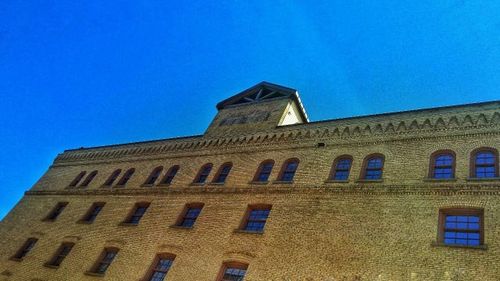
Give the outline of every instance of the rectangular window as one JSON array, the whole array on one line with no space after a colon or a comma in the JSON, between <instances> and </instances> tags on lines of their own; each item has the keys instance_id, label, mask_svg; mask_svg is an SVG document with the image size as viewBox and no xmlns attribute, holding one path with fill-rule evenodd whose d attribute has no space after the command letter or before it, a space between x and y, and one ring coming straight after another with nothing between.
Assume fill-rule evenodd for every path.
<instances>
[{"instance_id":1,"label":"rectangular window","mask_svg":"<svg viewBox=\"0 0 500 281\"><path fill-rule=\"evenodd\" d=\"M37 242L39 240L35 238L29 238L18 251L12 258L12 259L19 260L23 259L33 248Z\"/></svg>"},{"instance_id":2,"label":"rectangular window","mask_svg":"<svg viewBox=\"0 0 500 281\"><path fill-rule=\"evenodd\" d=\"M243 281L248 267L248 265L243 263L235 262L227 262L223 264L221 271L219 275L218 281Z\"/></svg>"},{"instance_id":3,"label":"rectangular window","mask_svg":"<svg viewBox=\"0 0 500 281\"><path fill-rule=\"evenodd\" d=\"M44 220L49 221L55 221L65 208L67 206L68 202L59 202L54 208L48 215Z\"/></svg>"},{"instance_id":4,"label":"rectangular window","mask_svg":"<svg viewBox=\"0 0 500 281\"><path fill-rule=\"evenodd\" d=\"M148 203L136 203L131 213L125 222L125 223L130 224L138 224L141 219L147 210L150 204Z\"/></svg>"},{"instance_id":5,"label":"rectangular window","mask_svg":"<svg viewBox=\"0 0 500 281\"><path fill-rule=\"evenodd\" d=\"M269 215L271 209L271 205L250 205L245 216L241 229L246 231L255 232L263 232L265 224Z\"/></svg>"},{"instance_id":6,"label":"rectangular window","mask_svg":"<svg viewBox=\"0 0 500 281\"><path fill-rule=\"evenodd\" d=\"M181 227L192 228L203 207L203 203L192 203L186 205L183 212L176 225Z\"/></svg>"},{"instance_id":7,"label":"rectangular window","mask_svg":"<svg viewBox=\"0 0 500 281\"><path fill-rule=\"evenodd\" d=\"M175 257L175 255L167 254L161 254L156 257L152 267L151 268L147 276L148 277L143 279L143 280L152 281L162 281L166 280L166 277L168 272L174 261Z\"/></svg>"},{"instance_id":8,"label":"rectangular window","mask_svg":"<svg viewBox=\"0 0 500 281\"><path fill-rule=\"evenodd\" d=\"M105 248L97 262L94 266L92 271L91 272L99 274L104 274L107 270L115 258L119 250L116 248Z\"/></svg>"},{"instance_id":9,"label":"rectangular window","mask_svg":"<svg viewBox=\"0 0 500 281\"><path fill-rule=\"evenodd\" d=\"M440 212L440 242L446 245L471 246L478 246L483 244L483 209L442 209Z\"/></svg>"},{"instance_id":10,"label":"rectangular window","mask_svg":"<svg viewBox=\"0 0 500 281\"><path fill-rule=\"evenodd\" d=\"M57 267L58 267L70 252L72 249L74 245L74 243L63 243L59 248L54 256L51 261L47 263L48 266Z\"/></svg>"},{"instance_id":11,"label":"rectangular window","mask_svg":"<svg viewBox=\"0 0 500 281\"><path fill-rule=\"evenodd\" d=\"M105 204L104 202L96 202L91 206L87 213L82 220L82 222L90 223L94 222L98 215L101 211Z\"/></svg>"}]
</instances>

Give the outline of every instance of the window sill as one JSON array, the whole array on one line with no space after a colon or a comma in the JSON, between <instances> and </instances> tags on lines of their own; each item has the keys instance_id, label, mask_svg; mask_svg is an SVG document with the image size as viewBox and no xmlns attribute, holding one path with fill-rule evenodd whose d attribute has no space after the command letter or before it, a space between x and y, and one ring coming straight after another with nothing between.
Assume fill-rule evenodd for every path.
<instances>
[{"instance_id":1,"label":"window sill","mask_svg":"<svg viewBox=\"0 0 500 281\"><path fill-rule=\"evenodd\" d=\"M269 183L269 181L250 181L249 184L260 185L265 185Z\"/></svg>"},{"instance_id":2,"label":"window sill","mask_svg":"<svg viewBox=\"0 0 500 281\"><path fill-rule=\"evenodd\" d=\"M126 186L124 185L117 185L113 186L113 188L123 188Z\"/></svg>"},{"instance_id":3,"label":"window sill","mask_svg":"<svg viewBox=\"0 0 500 281\"><path fill-rule=\"evenodd\" d=\"M225 184L225 182L212 182L208 183L208 185L221 186Z\"/></svg>"},{"instance_id":4,"label":"window sill","mask_svg":"<svg viewBox=\"0 0 500 281\"><path fill-rule=\"evenodd\" d=\"M500 181L500 177L484 178L469 178L471 177L467 178L467 181L474 181L472 182L477 181L481 182L484 181Z\"/></svg>"},{"instance_id":5,"label":"window sill","mask_svg":"<svg viewBox=\"0 0 500 281\"><path fill-rule=\"evenodd\" d=\"M137 223L121 222L120 224L119 222L119 226L130 226L132 227L140 225Z\"/></svg>"},{"instance_id":6,"label":"window sill","mask_svg":"<svg viewBox=\"0 0 500 281\"><path fill-rule=\"evenodd\" d=\"M161 187L167 187L171 185L170 183L160 183L156 186Z\"/></svg>"},{"instance_id":7,"label":"window sill","mask_svg":"<svg viewBox=\"0 0 500 281\"><path fill-rule=\"evenodd\" d=\"M49 264L44 264L44 268L45 267L53 269L57 269L60 267L58 266L57 266Z\"/></svg>"},{"instance_id":8,"label":"window sill","mask_svg":"<svg viewBox=\"0 0 500 281\"><path fill-rule=\"evenodd\" d=\"M207 183L197 183L193 182L188 185L193 186L202 186L206 184Z\"/></svg>"},{"instance_id":9,"label":"window sill","mask_svg":"<svg viewBox=\"0 0 500 281\"><path fill-rule=\"evenodd\" d=\"M103 277L106 276L102 273L97 273L89 271L87 271L83 273L85 274L85 275L97 277Z\"/></svg>"},{"instance_id":10,"label":"window sill","mask_svg":"<svg viewBox=\"0 0 500 281\"><path fill-rule=\"evenodd\" d=\"M291 181L286 181L276 180L271 183L276 184L293 184L293 180Z\"/></svg>"},{"instance_id":11,"label":"window sill","mask_svg":"<svg viewBox=\"0 0 500 281\"><path fill-rule=\"evenodd\" d=\"M235 233L251 234L255 234L260 235L264 234L264 231L252 231L240 229L235 229L234 232Z\"/></svg>"},{"instance_id":12,"label":"window sill","mask_svg":"<svg viewBox=\"0 0 500 281\"><path fill-rule=\"evenodd\" d=\"M382 183L383 181L383 179L359 179L355 181L358 183Z\"/></svg>"},{"instance_id":13,"label":"window sill","mask_svg":"<svg viewBox=\"0 0 500 281\"><path fill-rule=\"evenodd\" d=\"M19 262L23 261L23 258L21 258L11 257L9 260L17 262Z\"/></svg>"},{"instance_id":14,"label":"window sill","mask_svg":"<svg viewBox=\"0 0 500 281\"><path fill-rule=\"evenodd\" d=\"M339 180L329 179L324 181L326 182L324 183L347 183L350 181L348 180Z\"/></svg>"},{"instance_id":15,"label":"window sill","mask_svg":"<svg viewBox=\"0 0 500 281\"><path fill-rule=\"evenodd\" d=\"M457 181L457 178L441 178L443 179L439 178L424 178L423 181L426 182L453 182Z\"/></svg>"},{"instance_id":16,"label":"window sill","mask_svg":"<svg viewBox=\"0 0 500 281\"><path fill-rule=\"evenodd\" d=\"M191 230L193 229L193 227L189 227L176 225L171 225L168 227L176 229Z\"/></svg>"},{"instance_id":17,"label":"window sill","mask_svg":"<svg viewBox=\"0 0 500 281\"><path fill-rule=\"evenodd\" d=\"M141 187L150 188L150 187L154 187L154 184L142 184Z\"/></svg>"},{"instance_id":18,"label":"window sill","mask_svg":"<svg viewBox=\"0 0 500 281\"><path fill-rule=\"evenodd\" d=\"M456 245L452 244L446 244L439 242L434 241L434 242L431 243L431 246L438 247L455 248L472 249L483 250L487 250L488 248L488 246L486 244L475 246Z\"/></svg>"},{"instance_id":19,"label":"window sill","mask_svg":"<svg viewBox=\"0 0 500 281\"><path fill-rule=\"evenodd\" d=\"M80 220L75 223L80 224L84 224L89 225L93 223L92 221L91 221Z\"/></svg>"}]
</instances>

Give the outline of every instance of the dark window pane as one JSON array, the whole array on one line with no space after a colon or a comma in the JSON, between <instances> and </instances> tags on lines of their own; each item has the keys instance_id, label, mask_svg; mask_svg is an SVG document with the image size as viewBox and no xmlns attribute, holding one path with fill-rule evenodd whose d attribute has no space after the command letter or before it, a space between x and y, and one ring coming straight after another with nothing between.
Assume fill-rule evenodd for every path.
<instances>
[{"instance_id":1,"label":"dark window pane","mask_svg":"<svg viewBox=\"0 0 500 281\"><path fill-rule=\"evenodd\" d=\"M222 281L243 281L246 271L245 269L235 268L230 268L230 267L225 269Z\"/></svg>"}]
</instances>

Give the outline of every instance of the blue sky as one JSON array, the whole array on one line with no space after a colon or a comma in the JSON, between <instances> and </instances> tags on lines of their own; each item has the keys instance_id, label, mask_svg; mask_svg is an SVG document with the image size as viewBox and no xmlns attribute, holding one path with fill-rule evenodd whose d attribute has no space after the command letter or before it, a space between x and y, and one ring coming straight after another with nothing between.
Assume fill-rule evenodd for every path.
<instances>
[{"instance_id":1,"label":"blue sky","mask_svg":"<svg viewBox=\"0 0 500 281\"><path fill-rule=\"evenodd\" d=\"M411 1L290 1L66 1L44 0L22 1L6 0L0 3L0 219L4 216L47 169L57 154L65 149L197 134L203 133L216 112L215 103L263 80L298 89L311 120L316 120L500 99L500 1L435 0Z\"/></svg>"}]
</instances>

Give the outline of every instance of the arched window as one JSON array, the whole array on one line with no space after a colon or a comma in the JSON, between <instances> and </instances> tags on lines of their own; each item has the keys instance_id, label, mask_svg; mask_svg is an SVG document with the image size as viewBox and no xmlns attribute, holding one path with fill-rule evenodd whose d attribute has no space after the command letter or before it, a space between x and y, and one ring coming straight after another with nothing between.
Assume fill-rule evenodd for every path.
<instances>
[{"instance_id":1,"label":"arched window","mask_svg":"<svg viewBox=\"0 0 500 281\"><path fill-rule=\"evenodd\" d=\"M494 178L499 176L498 157L498 151L493 148L481 148L474 150L471 154L471 178Z\"/></svg>"},{"instance_id":2,"label":"arched window","mask_svg":"<svg viewBox=\"0 0 500 281\"><path fill-rule=\"evenodd\" d=\"M161 181L160 184L166 184L164 185L171 184L180 167L178 165L174 165L169 169L164 177Z\"/></svg>"},{"instance_id":3,"label":"arched window","mask_svg":"<svg viewBox=\"0 0 500 281\"><path fill-rule=\"evenodd\" d=\"M383 169L384 161L384 156L381 154L373 154L368 156L367 156L364 161L363 166L361 177L361 179L370 180L377 180L382 178Z\"/></svg>"},{"instance_id":4,"label":"arched window","mask_svg":"<svg viewBox=\"0 0 500 281\"><path fill-rule=\"evenodd\" d=\"M199 172L194 181L194 183L204 183L207 179L210 173L213 166L213 164L212 163L208 163L201 167L201 168Z\"/></svg>"},{"instance_id":5,"label":"arched window","mask_svg":"<svg viewBox=\"0 0 500 281\"><path fill-rule=\"evenodd\" d=\"M255 175L253 181L258 182L267 182L272 171L274 165L274 161L270 159L263 161L259 166Z\"/></svg>"},{"instance_id":6,"label":"arched window","mask_svg":"<svg viewBox=\"0 0 500 281\"><path fill-rule=\"evenodd\" d=\"M243 281L248 267L248 264L239 262L231 261L227 261L229 262L224 262L222 266L219 274L217 278L217 281Z\"/></svg>"},{"instance_id":7,"label":"arched window","mask_svg":"<svg viewBox=\"0 0 500 281\"><path fill-rule=\"evenodd\" d=\"M144 184L147 185L154 185L156 181L159 177L163 169L163 166L159 166L154 169L153 170L147 179Z\"/></svg>"},{"instance_id":8,"label":"arched window","mask_svg":"<svg viewBox=\"0 0 500 281\"><path fill-rule=\"evenodd\" d=\"M69 185L71 187L75 187L82 179L85 176L86 172L87 171L83 171L79 173Z\"/></svg>"},{"instance_id":9,"label":"arched window","mask_svg":"<svg viewBox=\"0 0 500 281\"><path fill-rule=\"evenodd\" d=\"M117 179L121 172L121 169L118 169L114 171L106 181L104 184L104 186L112 186L115 180Z\"/></svg>"},{"instance_id":10,"label":"arched window","mask_svg":"<svg viewBox=\"0 0 500 281\"><path fill-rule=\"evenodd\" d=\"M131 168L127 170L117 184L119 186L124 186L129 180L135 171L135 169L133 168Z\"/></svg>"},{"instance_id":11,"label":"arched window","mask_svg":"<svg viewBox=\"0 0 500 281\"><path fill-rule=\"evenodd\" d=\"M215 183L224 183L226 179L229 174L232 167L232 163L228 162L229 163L224 163L219 169L215 177L214 182Z\"/></svg>"},{"instance_id":12,"label":"arched window","mask_svg":"<svg viewBox=\"0 0 500 281\"><path fill-rule=\"evenodd\" d=\"M98 172L99 171L95 170L91 172L85 179L80 186L83 187L87 187L93 179L94 179Z\"/></svg>"},{"instance_id":13,"label":"arched window","mask_svg":"<svg viewBox=\"0 0 500 281\"><path fill-rule=\"evenodd\" d=\"M352 157L349 155L343 155L338 157L337 157L333 163L332 168L329 179L332 180L344 181L348 180L352 163Z\"/></svg>"},{"instance_id":14,"label":"arched window","mask_svg":"<svg viewBox=\"0 0 500 281\"><path fill-rule=\"evenodd\" d=\"M450 150L441 150L435 152L431 155L430 162L429 178L438 179L453 179L455 176L455 153Z\"/></svg>"},{"instance_id":15,"label":"arched window","mask_svg":"<svg viewBox=\"0 0 500 281\"><path fill-rule=\"evenodd\" d=\"M286 160L283 164L279 179L278 180L280 181L289 182L293 181L294 176L298 167L299 161L297 158L293 158Z\"/></svg>"},{"instance_id":16,"label":"arched window","mask_svg":"<svg viewBox=\"0 0 500 281\"><path fill-rule=\"evenodd\" d=\"M162 281L166 280L166 277L169 270L173 263L176 256L172 254L168 253L163 253L156 255L156 256L145 278L141 280L148 281Z\"/></svg>"}]
</instances>

